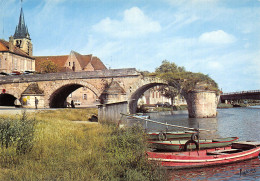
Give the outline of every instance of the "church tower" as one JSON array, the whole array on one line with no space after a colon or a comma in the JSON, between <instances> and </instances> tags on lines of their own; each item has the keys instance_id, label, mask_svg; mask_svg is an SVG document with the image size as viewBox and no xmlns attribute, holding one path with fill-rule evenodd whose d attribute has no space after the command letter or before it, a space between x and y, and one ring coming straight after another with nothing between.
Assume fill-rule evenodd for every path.
<instances>
[{"instance_id":1,"label":"church tower","mask_svg":"<svg viewBox=\"0 0 260 181\"><path fill-rule=\"evenodd\" d=\"M14 41L14 45L18 47L28 54L30 56L32 56L33 46L30 38L30 34L29 34L27 26L25 24L24 18L23 9L21 8L20 16L18 25L16 27L15 33L13 37Z\"/></svg>"}]
</instances>

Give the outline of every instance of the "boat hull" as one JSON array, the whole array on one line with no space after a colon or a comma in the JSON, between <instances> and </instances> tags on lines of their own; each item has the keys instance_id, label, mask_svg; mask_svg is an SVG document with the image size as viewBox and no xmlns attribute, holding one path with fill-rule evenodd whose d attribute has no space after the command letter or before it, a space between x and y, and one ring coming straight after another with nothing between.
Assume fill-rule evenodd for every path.
<instances>
[{"instance_id":1,"label":"boat hull","mask_svg":"<svg viewBox=\"0 0 260 181\"><path fill-rule=\"evenodd\" d=\"M217 151L214 149L210 149L197 151L185 152L148 152L148 159L150 160L159 162L161 165L171 169L177 169L190 168L201 167L217 165L232 163L241 161L258 157L260 151L260 147L252 148L248 150L240 151L234 151L234 153L229 153L230 154L225 153L225 149L228 152L228 150L236 150L238 149L233 149L230 147L224 147L226 148L222 148L218 149L218 152L222 150L224 152L221 154L211 155L207 154L212 152L213 153Z\"/></svg>"},{"instance_id":2,"label":"boat hull","mask_svg":"<svg viewBox=\"0 0 260 181\"><path fill-rule=\"evenodd\" d=\"M149 142L151 145L151 147L157 150L166 151L184 151L185 149L192 150L196 149L196 145L195 143L192 143L185 146L188 140L180 140L176 141L149 141ZM224 147L230 145L234 142L238 140L238 137L231 137L227 138L222 138L210 140L200 140L197 142L199 146L197 149L204 149L220 147Z\"/></svg>"},{"instance_id":3,"label":"boat hull","mask_svg":"<svg viewBox=\"0 0 260 181\"><path fill-rule=\"evenodd\" d=\"M165 141L166 140L180 139L191 138L192 134L194 134L197 132L189 131L185 131L181 132L162 132L164 133L160 132L149 132L147 133L149 141L150 140L160 140L160 138L159 138L161 133L165 135L163 136L167 136L166 137Z\"/></svg>"}]
</instances>

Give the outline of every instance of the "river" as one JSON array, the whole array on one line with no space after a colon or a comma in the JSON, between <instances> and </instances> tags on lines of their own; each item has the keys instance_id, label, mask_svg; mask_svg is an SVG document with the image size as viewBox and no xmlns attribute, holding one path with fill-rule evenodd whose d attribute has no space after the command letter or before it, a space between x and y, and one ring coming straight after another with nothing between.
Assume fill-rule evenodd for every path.
<instances>
[{"instance_id":1,"label":"river","mask_svg":"<svg viewBox=\"0 0 260 181\"><path fill-rule=\"evenodd\" d=\"M206 129L212 131L206 132L204 131L200 133L200 138L209 138L228 137L237 136L242 141L260 141L260 106L254 106L255 107L221 109L218 109L218 116L215 118L205 118L201 119L195 118L188 118L188 114L187 111L175 111L171 116L170 112L150 113L150 119L171 124L179 125L189 127ZM170 171L170 173L172 180L229 180L233 181L238 180L260 180L260 162L259 157L255 159L249 160L242 162L218 166L195 169L188 169L182 170ZM169 130L177 130L176 128L168 127L148 122L149 123L139 122L149 131L162 131L167 129Z\"/></svg>"}]
</instances>

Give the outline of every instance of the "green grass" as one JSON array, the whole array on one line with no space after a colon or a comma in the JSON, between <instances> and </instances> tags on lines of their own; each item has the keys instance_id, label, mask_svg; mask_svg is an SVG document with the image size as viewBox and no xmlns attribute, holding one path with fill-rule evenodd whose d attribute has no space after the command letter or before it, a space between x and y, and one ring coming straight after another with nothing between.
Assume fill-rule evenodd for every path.
<instances>
[{"instance_id":1,"label":"green grass","mask_svg":"<svg viewBox=\"0 0 260 181\"><path fill-rule=\"evenodd\" d=\"M98 124L80 124L72 121L87 120L98 111L94 109L64 109L66 110L48 111L42 111L36 114L31 114L25 119L29 122L34 119L33 128L33 142L32 149L20 155L16 150L16 145L14 144L8 147L2 146L0 150L0 180L93 180L167 180L165 170L155 164L148 161L146 155L146 151L147 147L144 134L141 128L137 126L125 129L118 129L114 125L108 124L104 125ZM2 121L11 120L22 120L22 116L15 116L8 118L3 116Z\"/></svg>"}]
</instances>

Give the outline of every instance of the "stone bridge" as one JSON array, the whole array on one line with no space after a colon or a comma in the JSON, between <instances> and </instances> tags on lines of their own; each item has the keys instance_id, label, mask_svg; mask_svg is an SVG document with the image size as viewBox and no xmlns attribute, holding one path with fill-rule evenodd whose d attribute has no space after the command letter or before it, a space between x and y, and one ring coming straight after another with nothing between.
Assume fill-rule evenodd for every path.
<instances>
[{"instance_id":1,"label":"stone bridge","mask_svg":"<svg viewBox=\"0 0 260 181\"><path fill-rule=\"evenodd\" d=\"M145 77L133 68L129 69L112 69L100 71L60 73L39 74L31 75L7 76L2 76L0 80L0 89L2 93L0 95L0 105L14 105L14 102L17 98L21 102L23 107L31 108L35 108L35 98L39 99L38 108L59 108L66 107L66 99L72 92L81 87L86 87L99 97L100 104L99 109L99 118L104 119L110 117L114 119L115 114L117 119L120 115L120 113L136 113L137 102L143 93L150 88L159 85L165 85L167 83L156 77ZM215 92L194 90L185 96L188 105L189 117L216 117L217 97Z\"/></svg>"}]
</instances>

